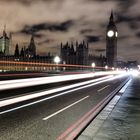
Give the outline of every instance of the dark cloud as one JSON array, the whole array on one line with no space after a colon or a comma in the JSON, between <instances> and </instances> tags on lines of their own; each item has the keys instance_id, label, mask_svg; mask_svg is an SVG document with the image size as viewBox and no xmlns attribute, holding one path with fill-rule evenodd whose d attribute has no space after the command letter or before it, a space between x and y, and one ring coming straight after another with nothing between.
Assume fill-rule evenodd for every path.
<instances>
[{"instance_id":1,"label":"dark cloud","mask_svg":"<svg viewBox=\"0 0 140 140\"><path fill-rule=\"evenodd\" d=\"M111 2L117 2L118 4L119 9L122 11L128 11L130 7L134 5L136 2L136 0L97 0L95 1L102 2L108 2L106 1ZM93 2L96 0L87 0L89 1L93 1Z\"/></svg>"},{"instance_id":2,"label":"dark cloud","mask_svg":"<svg viewBox=\"0 0 140 140\"><path fill-rule=\"evenodd\" d=\"M52 2L57 0L0 0L0 1L7 2L16 2L27 5L40 1L45 2ZM59 0L59 2L62 1L64 0Z\"/></svg>"},{"instance_id":3,"label":"dark cloud","mask_svg":"<svg viewBox=\"0 0 140 140\"><path fill-rule=\"evenodd\" d=\"M117 16L117 18L116 23L125 22L132 22L134 20L133 17L123 15L118 13Z\"/></svg>"},{"instance_id":4,"label":"dark cloud","mask_svg":"<svg viewBox=\"0 0 140 140\"><path fill-rule=\"evenodd\" d=\"M119 4L118 4L121 9L121 11L125 11L125 12L129 10L129 8L133 6L136 2L136 0L119 0Z\"/></svg>"},{"instance_id":5,"label":"dark cloud","mask_svg":"<svg viewBox=\"0 0 140 140\"><path fill-rule=\"evenodd\" d=\"M133 22L133 21L129 23L129 26L130 28L136 30L134 29L139 29L140 27L138 22Z\"/></svg>"},{"instance_id":6,"label":"dark cloud","mask_svg":"<svg viewBox=\"0 0 140 140\"><path fill-rule=\"evenodd\" d=\"M105 52L107 50L105 49L95 49L96 52Z\"/></svg>"},{"instance_id":7,"label":"dark cloud","mask_svg":"<svg viewBox=\"0 0 140 140\"><path fill-rule=\"evenodd\" d=\"M42 34L37 34L39 33L33 35L35 36L33 37L40 38L44 37L44 35Z\"/></svg>"},{"instance_id":8,"label":"dark cloud","mask_svg":"<svg viewBox=\"0 0 140 140\"><path fill-rule=\"evenodd\" d=\"M86 35L86 38L89 43L98 42L100 41L100 37L98 36L92 36L88 35L87 37Z\"/></svg>"},{"instance_id":9,"label":"dark cloud","mask_svg":"<svg viewBox=\"0 0 140 140\"><path fill-rule=\"evenodd\" d=\"M139 21L140 23L140 16L129 16L123 15L118 13L117 16L116 24L117 23L122 23L123 22L127 24L129 28L134 29L132 30L136 30L140 28Z\"/></svg>"},{"instance_id":10,"label":"dark cloud","mask_svg":"<svg viewBox=\"0 0 140 140\"><path fill-rule=\"evenodd\" d=\"M79 32L82 34L90 33L94 30L91 29L84 29Z\"/></svg>"},{"instance_id":11,"label":"dark cloud","mask_svg":"<svg viewBox=\"0 0 140 140\"><path fill-rule=\"evenodd\" d=\"M135 23L136 22L140 21L140 15L138 16L128 16L118 13L117 14L117 18L116 23L125 22L133 22L134 25Z\"/></svg>"},{"instance_id":12,"label":"dark cloud","mask_svg":"<svg viewBox=\"0 0 140 140\"><path fill-rule=\"evenodd\" d=\"M118 40L120 41L121 40L125 40L131 37L132 36L126 35L122 36L118 36Z\"/></svg>"},{"instance_id":13,"label":"dark cloud","mask_svg":"<svg viewBox=\"0 0 140 140\"><path fill-rule=\"evenodd\" d=\"M46 39L40 42L38 42L38 45L41 45L46 43L50 43L54 41L55 40L50 39Z\"/></svg>"},{"instance_id":14,"label":"dark cloud","mask_svg":"<svg viewBox=\"0 0 140 140\"><path fill-rule=\"evenodd\" d=\"M140 38L140 32L138 32L137 31L136 36Z\"/></svg>"},{"instance_id":15,"label":"dark cloud","mask_svg":"<svg viewBox=\"0 0 140 140\"><path fill-rule=\"evenodd\" d=\"M140 49L140 44L134 44L132 47L136 49Z\"/></svg>"},{"instance_id":16,"label":"dark cloud","mask_svg":"<svg viewBox=\"0 0 140 140\"><path fill-rule=\"evenodd\" d=\"M31 26L27 26L27 25L19 32L27 34L35 33L39 31L48 30L52 32L59 31L64 32L68 31L68 30L74 23L74 21L73 20L69 20L61 23L43 23Z\"/></svg>"}]
</instances>

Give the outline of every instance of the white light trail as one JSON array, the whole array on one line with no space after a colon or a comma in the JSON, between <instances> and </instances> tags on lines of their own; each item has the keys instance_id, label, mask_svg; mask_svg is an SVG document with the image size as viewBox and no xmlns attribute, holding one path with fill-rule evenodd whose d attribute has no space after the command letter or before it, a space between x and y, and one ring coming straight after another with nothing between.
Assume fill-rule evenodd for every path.
<instances>
[{"instance_id":1,"label":"white light trail","mask_svg":"<svg viewBox=\"0 0 140 140\"><path fill-rule=\"evenodd\" d=\"M41 99L27 104L23 105L7 110L0 112L0 115L3 114L16 110L29 106L45 101L50 99L64 95L69 93L75 91L89 87L105 82L112 80L117 79L126 75L123 74L121 75L113 77L111 75L109 79L109 75L105 80L105 76L103 81L103 78L102 78L96 79L96 83L94 80L95 83L92 83L94 81L92 80L85 82L79 83L80 85L84 84L83 85L86 83L87 85L89 82L89 85L82 86L77 88L73 89L60 93L56 94L57 95L52 95L52 96ZM30 99L25 96L29 96L31 95L26 95L24 96L22 97L24 98L20 97L16 97L12 99L8 99L6 100L0 101L0 107L1 107L15 103L17 103L21 101L24 101L26 97L28 100ZM47 93L50 91L45 91L43 92L35 93L36 97L38 96L39 97L45 95L50 94L52 93ZM9 103L9 101L10 100L13 102ZM76 84L70 86L74 86L75 85L76 87ZM102 81L100 80L102 79ZM91 82L91 85L90 83Z\"/></svg>"},{"instance_id":2,"label":"white light trail","mask_svg":"<svg viewBox=\"0 0 140 140\"><path fill-rule=\"evenodd\" d=\"M83 82L76 84L70 85L58 88L49 90L47 91L39 92L27 95L23 95L19 97L15 97L10 99L1 100L0 103L0 107L2 107L16 103L23 101L29 100L32 99L46 95L49 95L53 93L60 92L66 90L68 90L72 88L77 88L75 87L81 86L95 82L102 81L100 80L105 80L114 76L108 76L106 77L100 78L92 80L86 81L87 82Z\"/></svg>"},{"instance_id":3,"label":"white light trail","mask_svg":"<svg viewBox=\"0 0 140 140\"><path fill-rule=\"evenodd\" d=\"M24 79L12 80L0 81L0 91L2 90L6 90L10 89L19 88L33 86L44 84L53 83L66 81L73 80L88 78L91 78L97 76L109 75L121 73L119 72L114 71L112 72L113 71L110 71L106 72L98 72L94 73L82 74L64 75L54 76L50 77L46 77L34 78Z\"/></svg>"}]
</instances>

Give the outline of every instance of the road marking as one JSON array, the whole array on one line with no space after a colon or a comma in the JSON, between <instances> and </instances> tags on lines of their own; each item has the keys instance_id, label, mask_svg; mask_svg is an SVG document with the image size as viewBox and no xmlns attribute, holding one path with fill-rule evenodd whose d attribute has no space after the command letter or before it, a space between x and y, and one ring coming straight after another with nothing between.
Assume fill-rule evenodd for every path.
<instances>
[{"instance_id":1,"label":"road marking","mask_svg":"<svg viewBox=\"0 0 140 140\"><path fill-rule=\"evenodd\" d=\"M108 85L98 90L98 92L100 92L110 86L111 85Z\"/></svg>"},{"instance_id":2,"label":"road marking","mask_svg":"<svg viewBox=\"0 0 140 140\"><path fill-rule=\"evenodd\" d=\"M99 113L112 98L114 96L115 96L122 86L124 86L124 83L126 83L126 81L124 82L120 85L102 100L88 112L81 118L76 122L73 124L66 130L59 135L56 139L57 140L72 140L76 138L83 128L85 128L85 125L86 127L88 123L89 125L89 121L90 123L92 119L93 121L93 118L97 116Z\"/></svg>"},{"instance_id":3,"label":"road marking","mask_svg":"<svg viewBox=\"0 0 140 140\"><path fill-rule=\"evenodd\" d=\"M47 120L60 113L75 105L84 100L90 97L88 96L85 97L67 106L62 109L61 109L58 111L42 119L43 120Z\"/></svg>"}]
</instances>

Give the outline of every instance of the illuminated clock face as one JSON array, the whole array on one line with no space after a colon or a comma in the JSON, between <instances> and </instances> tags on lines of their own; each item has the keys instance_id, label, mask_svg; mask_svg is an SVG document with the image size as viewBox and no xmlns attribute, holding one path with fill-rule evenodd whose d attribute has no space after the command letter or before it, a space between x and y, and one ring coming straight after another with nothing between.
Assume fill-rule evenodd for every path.
<instances>
[{"instance_id":1,"label":"illuminated clock face","mask_svg":"<svg viewBox=\"0 0 140 140\"><path fill-rule=\"evenodd\" d=\"M118 37L118 32L117 33L116 31L115 36Z\"/></svg>"},{"instance_id":2,"label":"illuminated clock face","mask_svg":"<svg viewBox=\"0 0 140 140\"><path fill-rule=\"evenodd\" d=\"M109 30L107 33L108 38L109 37L113 37L114 33L112 30Z\"/></svg>"}]
</instances>

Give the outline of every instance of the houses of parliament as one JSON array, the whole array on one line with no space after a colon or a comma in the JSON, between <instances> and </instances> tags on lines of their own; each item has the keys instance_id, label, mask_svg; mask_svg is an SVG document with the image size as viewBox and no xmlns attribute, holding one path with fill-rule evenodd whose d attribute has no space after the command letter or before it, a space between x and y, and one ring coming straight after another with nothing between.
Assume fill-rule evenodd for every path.
<instances>
[{"instance_id":1,"label":"houses of parliament","mask_svg":"<svg viewBox=\"0 0 140 140\"><path fill-rule=\"evenodd\" d=\"M112 11L109 20L109 22L106 29L106 56L102 56L102 55L97 56L90 54L89 53L89 46L88 42L85 41L79 42L78 41L69 43L70 42L64 43L66 44L61 43L60 48L60 53L61 63L64 64L84 65L91 65L92 61L93 62L97 65L95 66L100 66L105 67L103 66L107 65L110 67L115 67L118 65L117 58L117 38L118 34L116 25L115 25L113 13ZM18 43L15 47L15 50L13 55L10 55L9 51L11 46L12 39L12 35L10 33L9 37L6 32L5 28L4 28L2 37L0 37L0 59L9 59L14 61L14 60L18 58L19 61L32 61L36 60L37 61L44 60L44 62L49 63L54 63L53 59L54 59L55 56L52 55L51 56L49 52L46 56L41 56L37 55L36 49L36 45L34 39L34 35L32 35L28 46L23 47L19 49Z\"/></svg>"},{"instance_id":2,"label":"houses of parliament","mask_svg":"<svg viewBox=\"0 0 140 140\"><path fill-rule=\"evenodd\" d=\"M67 64L74 64L87 65L91 65L92 61L93 62L98 66L100 66L102 67L106 65L110 67L116 67L118 65L117 56L117 34L118 36L117 28L115 24L114 19L113 12L111 12L111 13L108 25L107 24L106 35L106 57L101 55L100 56L96 56L91 54L89 56L89 47L88 42L84 42L84 41L78 44L78 42L74 43L76 44L70 43L72 44L67 43L63 45L61 43L61 55L62 61L63 61Z\"/></svg>"}]
</instances>

